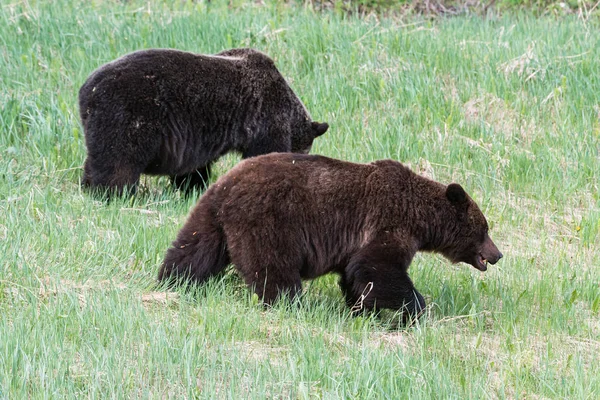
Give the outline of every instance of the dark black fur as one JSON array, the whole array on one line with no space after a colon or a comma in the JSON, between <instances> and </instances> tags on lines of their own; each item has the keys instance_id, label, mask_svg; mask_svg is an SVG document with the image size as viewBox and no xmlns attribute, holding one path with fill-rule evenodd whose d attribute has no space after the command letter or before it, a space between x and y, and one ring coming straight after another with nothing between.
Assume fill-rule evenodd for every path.
<instances>
[{"instance_id":1,"label":"dark black fur","mask_svg":"<svg viewBox=\"0 0 600 400\"><path fill-rule=\"evenodd\" d=\"M229 151L238 151L245 158L272 152L308 152L314 139L327 131L327 124L312 121L308 112L267 55L252 49L233 49L214 55L201 55L169 49L150 49L131 53L101 67L91 74L79 91L80 116L84 128L88 153L84 166L83 185L102 190L113 189L120 193L124 186L135 188L141 174L168 175L177 188L203 186L209 177L211 163Z\"/></svg>"},{"instance_id":2,"label":"dark black fur","mask_svg":"<svg viewBox=\"0 0 600 400\"><path fill-rule=\"evenodd\" d=\"M341 274L341 287L350 306L358 309L375 310L384 308L405 310L405 318L413 318L425 308L425 301L415 288L408 275L407 270L417 250L439 252L454 262L466 262L481 270L487 269L487 261L493 264L503 257L489 236L487 221L477 205L458 184L444 185L417 175L398 162L388 160L365 164L355 164L318 156L283 154L272 154L245 160L211 186L199 201L167 253L159 273L159 281L189 280L200 283L222 271L231 261L246 281L266 303L272 303L283 291L293 297L302 290L301 279L311 279L332 272Z\"/></svg>"}]
</instances>

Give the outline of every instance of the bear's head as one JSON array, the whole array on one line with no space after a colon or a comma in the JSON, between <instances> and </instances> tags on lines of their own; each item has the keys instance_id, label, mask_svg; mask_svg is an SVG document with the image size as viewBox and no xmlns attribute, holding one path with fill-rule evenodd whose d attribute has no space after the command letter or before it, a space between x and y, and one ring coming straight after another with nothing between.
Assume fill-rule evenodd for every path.
<instances>
[{"instance_id":1,"label":"bear's head","mask_svg":"<svg viewBox=\"0 0 600 400\"><path fill-rule=\"evenodd\" d=\"M299 130L294 130L292 137L292 152L296 153L300 153L307 154L310 152L314 139L322 135L327 131L329 127L327 123L321 123L314 121L308 121L304 128Z\"/></svg>"},{"instance_id":2,"label":"bear's head","mask_svg":"<svg viewBox=\"0 0 600 400\"><path fill-rule=\"evenodd\" d=\"M464 190L459 184L453 183L446 187L445 196L454 211L450 213L455 220L452 224L453 228L447 238L447 244L441 253L453 262L464 262L470 264L477 269L481 271L487 270L487 263L495 264L503 256L490 237L488 233L488 225L485 217L477 205Z\"/></svg>"}]
</instances>

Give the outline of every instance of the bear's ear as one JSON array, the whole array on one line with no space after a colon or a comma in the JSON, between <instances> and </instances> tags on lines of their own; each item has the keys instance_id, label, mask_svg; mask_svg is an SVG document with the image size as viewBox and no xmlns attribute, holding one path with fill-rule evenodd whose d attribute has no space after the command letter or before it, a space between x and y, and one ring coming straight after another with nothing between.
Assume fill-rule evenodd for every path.
<instances>
[{"instance_id":1,"label":"bear's ear","mask_svg":"<svg viewBox=\"0 0 600 400\"><path fill-rule=\"evenodd\" d=\"M327 123L312 122L311 126L314 132L314 136L315 138L320 136L325 133L328 129L329 127Z\"/></svg>"},{"instance_id":2,"label":"bear's ear","mask_svg":"<svg viewBox=\"0 0 600 400\"><path fill-rule=\"evenodd\" d=\"M464 204L467 200L467 195L462 186L456 183L452 183L447 186L446 192L446 196L451 203L458 204Z\"/></svg>"}]
</instances>

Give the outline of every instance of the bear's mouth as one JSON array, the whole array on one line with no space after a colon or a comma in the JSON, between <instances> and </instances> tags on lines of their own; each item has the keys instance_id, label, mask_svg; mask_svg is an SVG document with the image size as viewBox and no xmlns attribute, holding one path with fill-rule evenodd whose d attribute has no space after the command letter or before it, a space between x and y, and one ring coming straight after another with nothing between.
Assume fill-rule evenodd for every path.
<instances>
[{"instance_id":1,"label":"bear's mouth","mask_svg":"<svg viewBox=\"0 0 600 400\"><path fill-rule=\"evenodd\" d=\"M476 257L475 262L473 265L475 268L481 271L486 271L487 269L487 259L486 259L480 254L479 253Z\"/></svg>"}]
</instances>

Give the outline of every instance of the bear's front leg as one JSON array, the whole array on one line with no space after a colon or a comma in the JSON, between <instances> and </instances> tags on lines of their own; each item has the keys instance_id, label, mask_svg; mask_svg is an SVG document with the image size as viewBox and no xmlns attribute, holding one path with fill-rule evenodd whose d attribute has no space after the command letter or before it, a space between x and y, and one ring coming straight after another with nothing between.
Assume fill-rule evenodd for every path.
<instances>
[{"instance_id":1,"label":"bear's front leg","mask_svg":"<svg viewBox=\"0 0 600 400\"><path fill-rule=\"evenodd\" d=\"M199 168L195 171L187 174L171 176L171 180L172 184L177 190L181 190L186 195L191 195L194 189L195 189L199 192L205 189L208 185L208 181L210 177L211 169L211 164L209 164L204 167Z\"/></svg>"},{"instance_id":2,"label":"bear's front leg","mask_svg":"<svg viewBox=\"0 0 600 400\"><path fill-rule=\"evenodd\" d=\"M102 160L99 162L88 156L84 165L84 173L82 179L82 187L105 199L109 199L114 196L119 197L125 194L130 195L135 194L141 173L140 169L130 162L121 162L121 164L117 164L112 160Z\"/></svg>"},{"instance_id":3,"label":"bear's front leg","mask_svg":"<svg viewBox=\"0 0 600 400\"><path fill-rule=\"evenodd\" d=\"M407 270L416 251L411 241L402 240L392 233L386 232L368 244L353 256L343 272L340 284L345 295L347 304L356 312L385 309L402 310L404 322L418 318L425 308L425 301L423 297L415 288L407 273Z\"/></svg>"}]
</instances>

